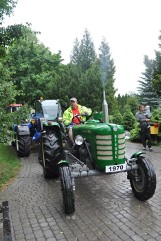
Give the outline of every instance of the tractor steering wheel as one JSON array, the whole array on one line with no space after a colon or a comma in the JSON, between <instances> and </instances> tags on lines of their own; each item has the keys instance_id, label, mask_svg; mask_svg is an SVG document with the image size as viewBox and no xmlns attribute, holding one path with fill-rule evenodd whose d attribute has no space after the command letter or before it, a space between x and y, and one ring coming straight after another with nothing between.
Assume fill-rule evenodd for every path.
<instances>
[{"instance_id":1,"label":"tractor steering wheel","mask_svg":"<svg viewBox=\"0 0 161 241\"><path fill-rule=\"evenodd\" d=\"M72 118L72 122L73 122L74 118L78 118L76 119L80 122L77 124L84 124L84 123L81 118L81 115L78 114L76 115Z\"/></svg>"}]
</instances>

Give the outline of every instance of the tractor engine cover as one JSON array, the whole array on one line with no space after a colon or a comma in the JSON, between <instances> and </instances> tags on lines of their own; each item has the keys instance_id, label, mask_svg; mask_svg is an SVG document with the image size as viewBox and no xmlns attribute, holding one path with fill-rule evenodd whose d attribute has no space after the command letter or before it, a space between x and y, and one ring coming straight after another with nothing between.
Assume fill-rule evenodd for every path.
<instances>
[{"instance_id":1,"label":"tractor engine cover","mask_svg":"<svg viewBox=\"0 0 161 241\"><path fill-rule=\"evenodd\" d=\"M104 171L106 166L122 164L125 163L125 131L123 126L109 123L101 123L100 121L96 120L88 120L85 124L74 126L73 130L73 134L75 138L77 135L81 135L84 139L85 137L86 142L90 144L91 154L92 158L95 163L96 167L97 167L101 170Z\"/></svg>"},{"instance_id":2,"label":"tractor engine cover","mask_svg":"<svg viewBox=\"0 0 161 241\"><path fill-rule=\"evenodd\" d=\"M17 132L19 136L30 135L30 133L29 129L27 125L21 125L23 126L18 126L17 128Z\"/></svg>"}]
</instances>

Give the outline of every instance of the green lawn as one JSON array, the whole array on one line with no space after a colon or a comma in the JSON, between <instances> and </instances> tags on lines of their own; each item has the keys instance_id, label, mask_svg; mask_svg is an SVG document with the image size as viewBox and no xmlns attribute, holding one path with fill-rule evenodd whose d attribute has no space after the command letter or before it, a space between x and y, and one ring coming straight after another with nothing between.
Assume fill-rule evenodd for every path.
<instances>
[{"instance_id":1,"label":"green lawn","mask_svg":"<svg viewBox=\"0 0 161 241\"><path fill-rule=\"evenodd\" d=\"M0 144L0 189L2 189L4 185L8 183L12 178L16 176L21 166L20 161L17 156L14 150L13 150L11 146L3 144Z\"/></svg>"}]
</instances>

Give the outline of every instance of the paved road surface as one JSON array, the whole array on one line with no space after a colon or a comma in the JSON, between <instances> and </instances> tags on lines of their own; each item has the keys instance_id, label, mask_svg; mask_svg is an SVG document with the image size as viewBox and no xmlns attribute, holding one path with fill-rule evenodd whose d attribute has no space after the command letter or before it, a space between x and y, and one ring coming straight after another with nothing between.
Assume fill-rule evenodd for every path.
<instances>
[{"instance_id":1,"label":"paved road surface","mask_svg":"<svg viewBox=\"0 0 161 241\"><path fill-rule=\"evenodd\" d=\"M147 151L146 157L151 160L155 168L157 176L157 187L155 195L151 199L146 202L139 202L133 195L129 182L126 177L126 173L122 173L113 175L89 177L76 180L76 190L75 194L76 204L76 211L74 215L70 216L65 215L62 204L62 196L59 180L45 180L43 177L42 167L37 160L37 153L33 151L30 157L21 159L22 165L21 171L13 183L0 193L0 201L9 200L12 229L12 240L15 241L80 241L94 240L111 241L119 241L132 240L139 241L146 240L150 241L157 240L161 240L161 147L154 147L154 152ZM141 145L137 144L127 143L126 152L128 156L136 151L141 150ZM1 241L3 236L0 236Z\"/></svg>"}]
</instances>

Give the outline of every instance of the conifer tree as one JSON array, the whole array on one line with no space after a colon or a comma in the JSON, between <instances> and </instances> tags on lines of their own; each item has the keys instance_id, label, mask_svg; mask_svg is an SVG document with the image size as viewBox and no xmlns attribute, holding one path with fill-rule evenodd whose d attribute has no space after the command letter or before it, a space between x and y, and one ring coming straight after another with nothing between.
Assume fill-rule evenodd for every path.
<instances>
[{"instance_id":1,"label":"conifer tree","mask_svg":"<svg viewBox=\"0 0 161 241\"><path fill-rule=\"evenodd\" d=\"M138 81L140 86L138 87L139 95L139 102L146 105L151 105L149 106L154 107L158 106L159 103L159 99L157 94L153 86L153 77L155 64L155 60L152 60L147 57L149 56L144 56L144 63L146 67L145 72L142 73L142 75L143 75L139 81Z\"/></svg>"},{"instance_id":2,"label":"conifer tree","mask_svg":"<svg viewBox=\"0 0 161 241\"><path fill-rule=\"evenodd\" d=\"M90 35L90 34L86 28L83 35L83 37L79 43L79 40L77 38L75 39L73 49L70 58L70 63L77 65L78 69L79 67L84 74L86 70L88 70L95 61L96 59L96 55L95 51L94 44Z\"/></svg>"},{"instance_id":3,"label":"conifer tree","mask_svg":"<svg viewBox=\"0 0 161 241\"><path fill-rule=\"evenodd\" d=\"M74 42L74 44L72 52L70 56L70 63L75 65L79 66L80 60L80 43L77 37Z\"/></svg>"},{"instance_id":4,"label":"conifer tree","mask_svg":"<svg viewBox=\"0 0 161 241\"><path fill-rule=\"evenodd\" d=\"M124 126L125 130L131 131L129 130L132 130L134 127L134 123L135 125L136 119L134 115L133 115L130 109L131 108L127 108L123 116L123 120L122 123Z\"/></svg>"},{"instance_id":5,"label":"conifer tree","mask_svg":"<svg viewBox=\"0 0 161 241\"><path fill-rule=\"evenodd\" d=\"M156 92L160 97L161 95L161 52L159 51L155 51L156 54L155 63L154 71L153 76L153 86ZM161 41L161 34L159 37L159 41ZM161 50L161 43L159 43L159 47Z\"/></svg>"},{"instance_id":6,"label":"conifer tree","mask_svg":"<svg viewBox=\"0 0 161 241\"><path fill-rule=\"evenodd\" d=\"M114 113L113 118L112 119L113 123L121 125L123 120L123 116L121 114L119 110L116 110Z\"/></svg>"}]
</instances>

